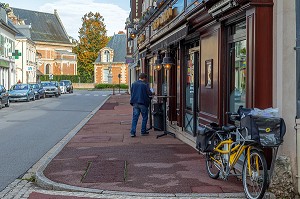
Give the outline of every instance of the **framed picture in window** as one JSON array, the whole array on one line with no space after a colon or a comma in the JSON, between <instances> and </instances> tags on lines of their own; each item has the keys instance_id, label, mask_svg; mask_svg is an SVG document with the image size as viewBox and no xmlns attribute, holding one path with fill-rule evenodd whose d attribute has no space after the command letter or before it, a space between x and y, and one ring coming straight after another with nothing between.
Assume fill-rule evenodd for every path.
<instances>
[{"instance_id":1,"label":"framed picture in window","mask_svg":"<svg viewBox=\"0 0 300 199\"><path fill-rule=\"evenodd\" d=\"M206 60L205 63L205 87L208 88L212 88L213 86L213 59L208 59L210 60Z\"/></svg>"}]
</instances>

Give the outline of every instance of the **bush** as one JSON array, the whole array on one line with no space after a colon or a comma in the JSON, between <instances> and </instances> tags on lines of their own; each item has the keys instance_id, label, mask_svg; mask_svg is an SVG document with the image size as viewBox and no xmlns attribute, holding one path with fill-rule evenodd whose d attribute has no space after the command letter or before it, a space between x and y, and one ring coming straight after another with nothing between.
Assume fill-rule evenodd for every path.
<instances>
[{"instance_id":1,"label":"bush","mask_svg":"<svg viewBox=\"0 0 300 199\"><path fill-rule=\"evenodd\" d=\"M52 81L56 81L60 82L62 80L71 80L71 82L75 83L79 83L79 82L83 83L84 82L80 81L80 77L77 75L53 75L53 77ZM49 81L49 75L41 75L40 78L41 81Z\"/></svg>"},{"instance_id":2,"label":"bush","mask_svg":"<svg viewBox=\"0 0 300 199\"><path fill-rule=\"evenodd\" d=\"M98 84L94 86L96 87L94 88L99 89L114 88L119 88L119 84ZM126 84L120 84L120 88L123 89L128 89L128 85Z\"/></svg>"}]
</instances>

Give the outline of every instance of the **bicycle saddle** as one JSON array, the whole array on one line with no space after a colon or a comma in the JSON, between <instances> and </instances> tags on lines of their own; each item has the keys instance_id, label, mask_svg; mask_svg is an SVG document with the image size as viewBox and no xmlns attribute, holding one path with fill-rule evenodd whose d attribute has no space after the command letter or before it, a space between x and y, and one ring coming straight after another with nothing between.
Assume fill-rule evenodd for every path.
<instances>
[{"instance_id":1,"label":"bicycle saddle","mask_svg":"<svg viewBox=\"0 0 300 199\"><path fill-rule=\"evenodd\" d=\"M230 126L224 126L223 125L222 130L226 132L231 132L236 130L236 126L232 125L228 125Z\"/></svg>"}]
</instances>

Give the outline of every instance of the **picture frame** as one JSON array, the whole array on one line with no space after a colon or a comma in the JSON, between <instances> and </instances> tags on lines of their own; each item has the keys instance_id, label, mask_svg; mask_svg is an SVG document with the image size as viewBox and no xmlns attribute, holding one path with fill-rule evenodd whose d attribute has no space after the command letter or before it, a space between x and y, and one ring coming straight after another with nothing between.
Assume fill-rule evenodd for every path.
<instances>
[{"instance_id":1,"label":"picture frame","mask_svg":"<svg viewBox=\"0 0 300 199\"><path fill-rule=\"evenodd\" d=\"M208 59L210 60L205 60L205 88L211 88L209 89L213 88L213 59Z\"/></svg>"}]
</instances>

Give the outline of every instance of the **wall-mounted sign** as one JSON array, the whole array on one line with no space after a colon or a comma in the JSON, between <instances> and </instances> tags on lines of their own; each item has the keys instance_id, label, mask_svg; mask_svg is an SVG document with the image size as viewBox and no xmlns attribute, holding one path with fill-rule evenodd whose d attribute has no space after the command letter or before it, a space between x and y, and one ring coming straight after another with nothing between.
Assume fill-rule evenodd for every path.
<instances>
[{"instance_id":1,"label":"wall-mounted sign","mask_svg":"<svg viewBox=\"0 0 300 199\"><path fill-rule=\"evenodd\" d=\"M134 63L134 59L129 57L124 58L126 59L126 63Z\"/></svg>"},{"instance_id":2,"label":"wall-mounted sign","mask_svg":"<svg viewBox=\"0 0 300 199\"><path fill-rule=\"evenodd\" d=\"M141 34L141 36L140 34L137 40L137 43L140 44L144 42L145 40L145 34Z\"/></svg>"},{"instance_id":3,"label":"wall-mounted sign","mask_svg":"<svg viewBox=\"0 0 300 199\"><path fill-rule=\"evenodd\" d=\"M26 69L26 71L33 71L34 69L34 67L32 66L27 66Z\"/></svg>"},{"instance_id":4,"label":"wall-mounted sign","mask_svg":"<svg viewBox=\"0 0 300 199\"><path fill-rule=\"evenodd\" d=\"M169 8L163 12L152 24L152 29L155 30L159 28L168 22L173 18L173 9L171 8Z\"/></svg>"}]
</instances>

